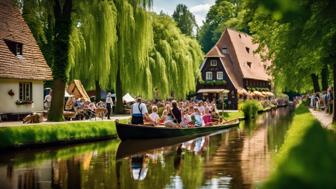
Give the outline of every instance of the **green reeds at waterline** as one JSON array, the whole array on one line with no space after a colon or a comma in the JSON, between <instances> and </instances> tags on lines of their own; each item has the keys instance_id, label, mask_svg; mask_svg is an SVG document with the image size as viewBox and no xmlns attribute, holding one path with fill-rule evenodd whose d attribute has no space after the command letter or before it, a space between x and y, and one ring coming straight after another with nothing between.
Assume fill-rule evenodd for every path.
<instances>
[{"instance_id":1,"label":"green reeds at waterline","mask_svg":"<svg viewBox=\"0 0 336 189\"><path fill-rule=\"evenodd\" d=\"M263 110L263 108L260 102L256 100L248 100L244 102L243 102L240 108L241 110L244 114L244 118L247 120L249 120L255 118L258 112Z\"/></svg>"},{"instance_id":2,"label":"green reeds at waterline","mask_svg":"<svg viewBox=\"0 0 336 189\"><path fill-rule=\"evenodd\" d=\"M117 137L115 123L111 121L91 121L89 122L66 122L54 124L40 124L25 126L10 127L0 128L0 150L13 148L17 148L27 146L34 146L48 144L77 143L75 142L113 138Z\"/></svg>"},{"instance_id":3,"label":"green reeds at waterline","mask_svg":"<svg viewBox=\"0 0 336 189\"><path fill-rule=\"evenodd\" d=\"M263 184L261 188L273 189L282 188L336 188L336 136L335 132L322 128L320 124L302 103L295 111L295 113L292 124L287 132L284 144L282 145L278 154L275 160L275 169L267 181Z\"/></svg>"}]
</instances>

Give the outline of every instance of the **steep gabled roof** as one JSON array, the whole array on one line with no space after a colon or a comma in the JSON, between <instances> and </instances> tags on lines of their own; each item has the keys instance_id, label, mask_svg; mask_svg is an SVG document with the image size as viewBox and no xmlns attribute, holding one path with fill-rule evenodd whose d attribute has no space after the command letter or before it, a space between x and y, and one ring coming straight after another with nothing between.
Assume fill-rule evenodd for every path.
<instances>
[{"instance_id":1,"label":"steep gabled roof","mask_svg":"<svg viewBox=\"0 0 336 189\"><path fill-rule=\"evenodd\" d=\"M28 26L24 20L18 8L14 4L12 0L0 0L0 78L30 79L31 80L52 80L52 74L51 70L47 64ZM18 57L11 52L5 41L5 40L23 44L22 45L22 57Z\"/></svg>"},{"instance_id":2,"label":"steep gabled roof","mask_svg":"<svg viewBox=\"0 0 336 189\"><path fill-rule=\"evenodd\" d=\"M228 36L231 42L232 46L227 48L233 48L234 56L237 58L240 70L240 72L245 79L265 80L266 81L271 79L270 75L266 71L265 66L267 67L272 63L269 61L262 61L260 56L256 51L258 47L258 43L253 43L253 38L247 34L230 29L226 29L218 41L215 46L219 49L224 46L228 47L228 44L224 44L224 37Z\"/></svg>"},{"instance_id":3,"label":"steep gabled roof","mask_svg":"<svg viewBox=\"0 0 336 189\"><path fill-rule=\"evenodd\" d=\"M204 56L207 57L224 57L224 56L220 51L217 46L215 46Z\"/></svg>"}]
</instances>

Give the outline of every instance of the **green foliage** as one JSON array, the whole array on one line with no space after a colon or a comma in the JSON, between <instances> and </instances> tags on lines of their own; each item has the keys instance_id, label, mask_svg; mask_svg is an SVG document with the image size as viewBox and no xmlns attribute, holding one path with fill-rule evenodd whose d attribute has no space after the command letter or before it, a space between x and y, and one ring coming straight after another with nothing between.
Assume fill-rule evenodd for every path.
<instances>
[{"instance_id":1,"label":"green foliage","mask_svg":"<svg viewBox=\"0 0 336 189\"><path fill-rule=\"evenodd\" d=\"M236 112L225 112L221 113L222 117L226 120L227 120L243 119L244 117L244 112L243 112L240 110Z\"/></svg>"},{"instance_id":2,"label":"green foliage","mask_svg":"<svg viewBox=\"0 0 336 189\"><path fill-rule=\"evenodd\" d=\"M203 59L203 54L199 45L195 39L183 35L173 20L173 19L165 15L157 15L153 14L153 19L154 47L150 55L150 71L152 78L152 87L158 89L161 98L168 98L173 92L175 97L181 99L186 97L186 95L195 90L196 79L199 75L199 71L198 69Z\"/></svg>"},{"instance_id":3,"label":"green foliage","mask_svg":"<svg viewBox=\"0 0 336 189\"><path fill-rule=\"evenodd\" d=\"M216 86L220 86L226 84L226 81L224 80L209 80L211 81L205 80L207 81L202 80L198 82L201 84L208 85Z\"/></svg>"},{"instance_id":4,"label":"green foliage","mask_svg":"<svg viewBox=\"0 0 336 189\"><path fill-rule=\"evenodd\" d=\"M302 1L296 0L291 2L274 0L266 2L261 1L248 0L245 8L251 10L247 16L251 21L249 25L250 31L254 34L254 38L260 43L260 50L264 49L268 47L264 58L272 59L272 65L271 70L275 79L275 86L285 90L306 91L312 89L311 78L311 74L320 74L324 65L333 62L335 55L335 46L330 46L336 39L336 14L331 7L335 6L335 2L326 0L320 1Z\"/></svg>"},{"instance_id":5,"label":"green foliage","mask_svg":"<svg viewBox=\"0 0 336 189\"><path fill-rule=\"evenodd\" d=\"M336 177L335 168L336 154L335 150L336 144L336 137L334 132L328 131L323 129L318 121L312 116L307 108L302 104L296 109L294 118L289 130L287 132L286 139L279 152L275 161L276 165L275 169L268 181L261 188L335 188L336 186L335 175Z\"/></svg>"},{"instance_id":6,"label":"green foliage","mask_svg":"<svg viewBox=\"0 0 336 189\"><path fill-rule=\"evenodd\" d=\"M194 15L189 11L187 6L183 4L178 4L172 16L175 21L183 34L190 36L193 36L193 31L198 27L196 23Z\"/></svg>"},{"instance_id":7,"label":"green foliage","mask_svg":"<svg viewBox=\"0 0 336 189\"><path fill-rule=\"evenodd\" d=\"M24 126L16 127L12 127L0 128L0 149L36 144L40 144L62 142L72 142L78 140L85 140L102 138L107 137L117 137L117 135L115 127L114 122L100 121L95 121L91 122L66 122L58 124L49 124Z\"/></svg>"},{"instance_id":8,"label":"green foliage","mask_svg":"<svg viewBox=\"0 0 336 189\"><path fill-rule=\"evenodd\" d=\"M203 26L199 29L198 38L204 52L208 52L214 45L218 40L225 29L226 28L233 28L237 30L242 30L247 32L247 24L244 23L244 16L246 10L242 9L242 0L217 0L215 4L210 8Z\"/></svg>"},{"instance_id":9,"label":"green foliage","mask_svg":"<svg viewBox=\"0 0 336 189\"><path fill-rule=\"evenodd\" d=\"M255 118L258 112L258 111L263 110L263 108L260 102L255 100L247 100L241 104L240 109L244 114L245 119L249 120Z\"/></svg>"}]
</instances>

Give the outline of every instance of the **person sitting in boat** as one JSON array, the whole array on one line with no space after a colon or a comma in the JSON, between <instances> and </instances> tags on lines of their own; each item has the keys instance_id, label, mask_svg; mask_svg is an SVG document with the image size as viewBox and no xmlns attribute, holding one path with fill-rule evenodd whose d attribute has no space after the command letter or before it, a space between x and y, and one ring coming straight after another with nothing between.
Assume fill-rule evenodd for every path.
<instances>
[{"instance_id":1,"label":"person sitting in boat","mask_svg":"<svg viewBox=\"0 0 336 189\"><path fill-rule=\"evenodd\" d=\"M202 118L204 122L205 126L211 126L213 125L212 116L209 110L209 108L205 108L205 112Z\"/></svg>"},{"instance_id":2,"label":"person sitting in boat","mask_svg":"<svg viewBox=\"0 0 336 189\"><path fill-rule=\"evenodd\" d=\"M157 112L158 112L158 107L156 106L152 106L152 112L149 116L154 125L156 125L159 121L160 118Z\"/></svg>"},{"instance_id":3,"label":"person sitting in boat","mask_svg":"<svg viewBox=\"0 0 336 189\"><path fill-rule=\"evenodd\" d=\"M198 105L198 107L200 115L203 115L205 111L205 109L203 101L200 101Z\"/></svg>"},{"instance_id":4,"label":"person sitting in boat","mask_svg":"<svg viewBox=\"0 0 336 189\"><path fill-rule=\"evenodd\" d=\"M165 120L166 121L168 114L170 111L170 105L169 104L165 104L165 106L160 119L160 124L164 124Z\"/></svg>"},{"instance_id":5,"label":"person sitting in boat","mask_svg":"<svg viewBox=\"0 0 336 189\"><path fill-rule=\"evenodd\" d=\"M148 111L146 105L143 103L142 102L141 97L138 97L136 101L132 106L131 111L131 117L132 115L131 123L134 124L144 124L144 117L149 117L148 115Z\"/></svg>"},{"instance_id":6,"label":"person sitting in boat","mask_svg":"<svg viewBox=\"0 0 336 189\"><path fill-rule=\"evenodd\" d=\"M182 120L180 124L182 126L180 127L187 128L192 125L192 122L191 117L188 113L189 111L188 109L184 109L182 116Z\"/></svg>"},{"instance_id":7,"label":"person sitting in boat","mask_svg":"<svg viewBox=\"0 0 336 189\"><path fill-rule=\"evenodd\" d=\"M204 124L202 119L201 114L198 108L196 107L194 108L194 112L192 116L191 116L193 124L194 122L195 127L202 127Z\"/></svg>"}]
</instances>

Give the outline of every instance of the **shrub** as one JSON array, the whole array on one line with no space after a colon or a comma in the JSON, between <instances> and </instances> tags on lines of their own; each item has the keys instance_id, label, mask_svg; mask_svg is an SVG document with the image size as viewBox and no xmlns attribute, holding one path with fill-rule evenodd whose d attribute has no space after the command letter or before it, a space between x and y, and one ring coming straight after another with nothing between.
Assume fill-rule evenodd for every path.
<instances>
[{"instance_id":1,"label":"shrub","mask_svg":"<svg viewBox=\"0 0 336 189\"><path fill-rule=\"evenodd\" d=\"M260 102L259 102L255 100L248 100L243 103L242 104L240 109L243 111L245 119L249 120L255 118L256 114L257 116L258 110L262 110L263 108Z\"/></svg>"}]
</instances>

